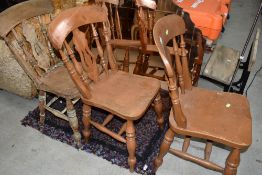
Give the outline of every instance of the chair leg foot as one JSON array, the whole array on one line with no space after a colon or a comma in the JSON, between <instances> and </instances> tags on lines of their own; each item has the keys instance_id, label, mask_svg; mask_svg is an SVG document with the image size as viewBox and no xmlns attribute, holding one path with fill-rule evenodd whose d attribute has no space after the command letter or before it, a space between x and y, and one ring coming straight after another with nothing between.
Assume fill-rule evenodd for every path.
<instances>
[{"instance_id":1,"label":"chair leg foot","mask_svg":"<svg viewBox=\"0 0 262 175\"><path fill-rule=\"evenodd\" d=\"M154 108L157 115L157 122L160 128L163 129L164 122L163 111L163 106L160 94L159 92L154 100Z\"/></svg>"},{"instance_id":2,"label":"chair leg foot","mask_svg":"<svg viewBox=\"0 0 262 175\"><path fill-rule=\"evenodd\" d=\"M87 142L88 142L89 138L91 134L90 129L90 127L91 123L90 125L91 113L91 107L87 105L84 104L83 107L83 116L82 120L84 127L82 133L83 133L84 141Z\"/></svg>"},{"instance_id":3,"label":"chair leg foot","mask_svg":"<svg viewBox=\"0 0 262 175\"><path fill-rule=\"evenodd\" d=\"M39 101L39 112L40 110L39 117L40 115L39 120L39 127L41 132L43 131L45 119L45 111L46 97L46 93L43 91L39 91L39 97L38 95Z\"/></svg>"},{"instance_id":4,"label":"chair leg foot","mask_svg":"<svg viewBox=\"0 0 262 175\"><path fill-rule=\"evenodd\" d=\"M129 154L128 159L128 163L130 168L130 172L133 172L135 168L136 160L135 152L136 148L135 128L133 122L133 121L128 120L127 122L126 131L126 135L127 149Z\"/></svg>"},{"instance_id":5,"label":"chair leg foot","mask_svg":"<svg viewBox=\"0 0 262 175\"><path fill-rule=\"evenodd\" d=\"M71 129L72 127L73 133L73 137L78 147L81 147L81 135L79 131L78 119L76 115L76 112L73 105L72 101L70 99L66 99L67 111L68 118Z\"/></svg>"},{"instance_id":6,"label":"chair leg foot","mask_svg":"<svg viewBox=\"0 0 262 175\"><path fill-rule=\"evenodd\" d=\"M237 167L239 166L240 160L240 150L238 149L233 149L230 153L226 161L226 166L224 171L224 175L236 175L237 173Z\"/></svg>"},{"instance_id":7,"label":"chair leg foot","mask_svg":"<svg viewBox=\"0 0 262 175\"><path fill-rule=\"evenodd\" d=\"M173 141L175 134L170 128L169 128L165 135L165 137L160 147L160 150L158 155L154 162L155 167L155 171L160 167L163 161L163 157L165 156L169 149L171 144Z\"/></svg>"}]
</instances>

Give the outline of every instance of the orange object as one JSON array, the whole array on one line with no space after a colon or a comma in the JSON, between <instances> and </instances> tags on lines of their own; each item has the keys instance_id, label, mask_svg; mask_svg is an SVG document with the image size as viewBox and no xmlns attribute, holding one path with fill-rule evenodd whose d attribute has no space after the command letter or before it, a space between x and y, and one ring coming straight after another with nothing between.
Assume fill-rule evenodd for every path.
<instances>
[{"instance_id":1,"label":"orange object","mask_svg":"<svg viewBox=\"0 0 262 175\"><path fill-rule=\"evenodd\" d=\"M195 24L197 28L199 28L204 36L213 41L218 39L220 33L225 22L227 18L228 13L228 9L224 2L228 1L229 0L173 0L174 3L181 7L185 11L189 13L192 20Z\"/></svg>"},{"instance_id":2,"label":"orange object","mask_svg":"<svg viewBox=\"0 0 262 175\"><path fill-rule=\"evenodd\" d=\"M228 7L228 11L230 11L231 4L232 0L222 0L222 4L223 3Z\"/></svg>"}]
</instances>

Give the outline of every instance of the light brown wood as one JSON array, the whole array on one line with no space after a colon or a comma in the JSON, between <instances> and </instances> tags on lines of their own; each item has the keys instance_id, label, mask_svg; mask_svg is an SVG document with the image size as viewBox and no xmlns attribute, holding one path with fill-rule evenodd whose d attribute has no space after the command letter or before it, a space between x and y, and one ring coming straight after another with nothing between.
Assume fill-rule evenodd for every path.
<instances>
[{"instance_id":1,"label":"light brown wood","mask_svg":"<svg viewBox=\"0 0 262 175\"><path fill-rule=\"evenodd\" d=\"M170 148L169 151L171 153L186 160L194 162L204 167L212 170L217 171L222 173L224 170L223 168L218 165L217 165L213 163L199 158L195 156L193 156L187 153L182 153L184 152L174 149Z\"/></svg>"},{"instance_id":2,"label":"light brown wood","mask_svg":"<svg viewBox=\"0 0 262 175\"><path fill-rule=\"evenodd\" d=\"M118 135L122 135L126 130L126 127L127 123L124 123L120 129L118 133Z\"/></svg>"},{"instance_id":3,"label":"light brown wood","mask_svg":"<svg viewBox=\"0 0 262 175\"><path fill-rule=\"evenodd\" d=\"M183 19L176 15L171 15L163 17L155 25L153 32L155 43L158 49L163 62L165 66L165 70L168 78L167 79L172 105L169 120L170 128L166 134L166 138L161 145L160 152L155 162L156 170L161 164L164 156L168 149L171 153L184 159L198 164L203 167L229 175L235 175L240 161L240 151L248 148L252 142L252 122L249 104L247 98L239 94L223 92L213 91L206 89L196 87L192 87L191 78L188 68L187 55L185 48L185 43L183 35L185 32L185 25ZM212 149L212 142L216 142L226 146L231 147L232 150L227 159L225 170L221 167L213 162L209 161ZM194 137L202 139L208 140L204 152L204 159L192 155L187 152L190 142L190 137ZM174 133L185 136L182 151L170 148L170 144L167 140ZM176 59L173 64L170 53L167 47L167 43L172 40L173 42L173 48L175 52Z\"/></svg>"},{"instance_id":4,"label":"light brown wood","mask_svg":"<svg viewBox=\"0 0 262 175\"><path fill-rule=\"evenodd\" d=\"M62 60L69 73L71 78L81 94L81 98L83 102L83 135L86 142L91 136L90 127L92 125L102 132L119 141L127 144L127 149L129 154L128 159L128 163L130 167L130 171L134 171L136 160L135 152L136 146L134 120L139 120L154 101L158 122L161 128L163 124L162 103L159 92L160 88L160 83L157 79L130 74L123 71L117 70L116 60L112 48L110 26L106 17L107 9L98 5L89 5L76 7L63 11L53 20L49 26L48 33L52 44L58 49ZM92 120L91 111L91 107L96 107L109 112L109 114L101 124ZM114 117L120 117L126 121L118 132L113 132L106 127ZM92 29L92 35L94 39L94 47L88 40L84 32L84 28ZM101 37L104 37L105 50L99 41L102 41ZM126 139L121 135L126 132ZM68 35L73 36L68 38Z\"/></svg>"},{"instance_id":5,"label":"light brown wood","mask_svg":"<svg viewBox=\"0 0 262 175\"><path fill-rule=\"evenodd\" d=\"M154 162L155 166L155 171L157 170L159 166L161 166L163 162L163 158L169 150L170 149L170 145L171 145L174 139L175 133L170 129L169 128L165 135L164 139L160 147L160 149L159 153Z\"/></svg>"},{"instance_id":6,"label":"light brown wood","mask_svg":"<svg viewBox=\"0 0 262 175\"><path fill-rule=\"evenodd\" d=\"M205 150L204 158L205 160L209 160L210 158L210 157L212 150L212 142L208 140L206 143Z\"/></svg>"},{"instance_id":7,"label":"light brown wood","mask_svg":"<svg viewBox=\"0 0 262 175\"><path fill-rule=\"evenodd\" d=\"M91 124L98 129L108 135L119 141L123 143L126 143L126 140L121 136L113 132L102 125L97 123L98 122L95 122L91 120L90 119L90 124Z\"/></svg>"},{"instance_id":8,"label":"light brown wood","mask_svg":"<svg viewBox=\"0 0 262 175\"><path fill-rule=\"evenodd\" d=\"M136 0L137 12L135 15L137 19L132 27L131 32L132 39L137 39L137 31L139 34L139 38L141 41L141 51L147 56L138 56L137 59L135 68L133 73L137 74L142 75L153 77L164 81L163 76L153 76L152 72L147 72L150 66L150 59L149 55L158 51L153 48L147 46L154 44L152 33L155 22L163 16L170 14L178 14L183 17L186 21L187 26L185 42L185 46L188 50L190 57L185 61L189 61L190 63L188 71L190 70L190 73L185 80L186 86L187 88L189 84L189 78L193 77L191 82L196 86L198 81L201 68L204 50L205 45L203 37L200 30L195 27L190 18L187 12L185 12L177 6L172 3L172 1L165 1L161 0L156 2L151 0ZM162 69L156 68L160 71ZM182 70L185 71L185 69Z\"/></svg>"},{"instance_id":9,"label":"light brown wood","mask_svg":"<svg viewBox=\"0 0 262 175\"><path fill-rule=\"evenodd\" d=\"M102 125L104 126L108 124L113 118L114 116L111 114L107 115L107 116L103 122Z\"/></svg>"},{"instance_id":10,"label":"light brown wood","mask_svg":"<svg viewBox=\"0 0 262 175\"><path fill-rule=\"evenodd\" d=\"M163 105L162 103L160 94L158 93L154 100L154 108L157 115L157 122L160 128L163 129L164 121L164 117L162 112L163 110Z\"/></svg>"},{"instance_id":11,"label":"light brown wood","mask_svg":"<svg viewBox=\"0 0 262 175\"><path fill-rule=\"evenodd\" d=\"M226 167L224 171L224 175L236 175L237 173L237 167L239 166L240 160L240 150L238 149L233 149L230 153L227 159L226 163Z\"/></svg>"},{"instance_id":12,"label":"light brown wood","mask_svg":"<svg viewBox=\"0 0 262 175\"><path fill-rule=\"evenodd\" d=\"M54 10L51 0L29 0L29 1L18 4L9 8L0 14L0 21L4 23L0 27L0 34L14 55L17 61L34 83L39 91L39 101L40 117L39 122L40 130L44 130L45 111L47 110L56 116L69 122L74 133L74 138L77 144L79 145L81 137L78 130L78 123L72 103L68 103L73 99L81 97L78 90L72 81L66 69L58 59L47 37L47 31L46 29L51 20L52 12ZM51 107L51 103L59 99L53 97L52 101L46 104L46 93L48 92L68 100L67 107L61 111Z\"/></svg>"},{"instance_id":13,"label":"light brown wood","mask_svg":"<svg viewBox=\"0 0 262 175\"><path fill-rule=\"evenodd\" d=\"M84 138L85 142L87 142L91 134L90 129L90 124L91 126L90 122L91 118L90 120L91 116L91 107L87 105L83 104L83 116L82 120L84 127L83 131L82 131Z\"/></svg>"},{"instance_id":14,"label":"light brown wood","mask_svg":"<svg viewBox=\"0 0 262 175\"><path fill-rule=\"evenodd\" d=\"M188 148L190 144L190 137L186 136L184 139L183 145L182 148L182 152L187 152Z\"/></svg>"},{"instance_id":15,"label":"light brown wood","mask_svg":"<svg viewBox=\"0 0 262 175\"><path fill-rule=\"evenodd\" d=\"M67 110L68 119L70 126L72 129L74 134L73 135L74 139L75 139L78 146L80 147L81 141L81 136L79 132L78 121L76 114L76 111L75 110L72 102L71 99L67 98L66 100L66 104Z\"/></svg>"},{"instance_id":16,"label":"light brown wood","mask_svg":"<svg viewBox=\"0 0 262 175\"><path fill-rule=\"evenodd\" d=\"M127 120L126 133L126 137L128 153L129 153L128 159L128 163L130 167L130 171L133 172L135 167L136 161L135 151L136 147L135 133L135 129L134 126L133 121L129 120Z\"/></svg>"}]
</instances>

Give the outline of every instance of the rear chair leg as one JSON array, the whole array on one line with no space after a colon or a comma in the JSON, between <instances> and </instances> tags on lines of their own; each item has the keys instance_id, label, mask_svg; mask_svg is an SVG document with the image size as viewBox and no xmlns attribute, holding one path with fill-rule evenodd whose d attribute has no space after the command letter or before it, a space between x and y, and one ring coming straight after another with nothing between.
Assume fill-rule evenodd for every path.
<instances>
[{"instance_id":1,"label":"rear chair leg","mask_svg":"<svg viewBox=\"0 0 262 175\"><path fill-rule=\"evenodd\" d=\"M130 172L133 172L135 167L136 162L135 149L136 151L135 129L133 122L134 121L128 120L127 122L126 131L126 135L127 149L129 154L128 159L128 163L130 168Z\"/></svg>"},{"instance_id":2,"label":"rear chair leg","mask_svg":"<svg viewBox=\"0 0 262 175\"><path fill-rule=\"evenodd\" d=\"M134 70L133 71L134 75L135 74L141 75L142 73L142 69L141 71L143 62L143 58L142 54L143 56L142 52L140 52L137 58L137 59Z\"/></svg>"},{"instance_id":3,"label":"rear chair leg","mask_svg":"<svg viewBox=\"0 0 262 175\"><path fill-rule=\"evenodd\" d=\"M79 132L78 118L77 118L75 109L74 108L72 101L70 99L66 99L67 113L68 118L71 129L72 127L73 133L73 137L77 145L80 147L81 143L81 134Z\"/></svg>"},{"instance_id":4,"label":"rear chair leg","mask_svg":"<svg viewBox=\"0 0 262 175\"><path fill-rule=\"evenodd\" d=\"M157 115L157 122L160 128L163 129L164 120L163 113L163 106L160 94L159 92L154 100L154 108Z\"/></svg>"},{"instance_id":5,"label":"rear chair leg","mask_svg":"<svg viewBox=\"0 0 262 175\"><path fill-rule=\"evenodd\" d=\"M39 121L39 127L41 132L43 131L45 119L45 113L46 97L46 93L44 91L40 90L39 93L38 100L39 98L39 109L40 111L39 116L40 114Z\"/></svg>"},{"instance_id":6,"label":"rear chair leg","mask_svg":"<svg viewBox=\"0 0 262 175\"><path fill-rule=\"evenodd\" d=\"M88 141L91 134L90 129L90 127L91 123L90 125L91 113L91 107L85 104L83 106L83 116L82 120L84 127L82 132L84 137L84 141L86 142Z\"/></svg>"},{"instance_id":7,"label":"rear chair leg","mask_svg":"<svg viewBox=\"0 0 262 175\"><path fill-rule=\"evenodd\" d=\"M224 171L224 175L236 175L237 173L237 167L239 166L240 160L240 150L238 149L233 149L230 153L226 161L226 166Z\"/></svg>"},{"instance_id":8,"label":"rear chair leg","mask_svg":"<svg viewBox=\"0 0 262 175\"><path fill-rule=\"evenodd\" d=\"M169 149L171 145L171 144L173 141L175 134L170 128L169 128L165 135L165 137L160 147L160 150L158 155L154 162L155 167L155 171L160 167L163 161L163 157L165 156Z\"/></svg>"}]
</instances>

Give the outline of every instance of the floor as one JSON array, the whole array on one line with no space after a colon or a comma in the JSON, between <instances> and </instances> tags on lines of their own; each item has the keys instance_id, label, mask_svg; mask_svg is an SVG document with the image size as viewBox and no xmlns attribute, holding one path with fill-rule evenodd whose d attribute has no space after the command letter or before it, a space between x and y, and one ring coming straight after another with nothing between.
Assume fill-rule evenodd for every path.
<instances>
[{"instance_id":1,"label":"floor","mask_svg":"<svg viewBox=\"0 0 262 175\"><path fill-rule=\"evenodd\" d=\"M92 154L85 154L87 152L79 151L67 145L49 138L29 127L24 127L20 124L20 120L31 110L37 106L37 99L30 100L22 98L4 91L0 91L0 174L5 175L14 175L18 174L33 175L59 174L68 175L92 174L101 175L113 175L117 174L126 175L136 173L131 173L127 170L112 164L107 161ZM253 119L253 143L251 147L241 155L241 162L238 171L239 175L249 175L261 174L262 168L262 117L258 114L262 114L262 96L259 92L262 87L262 72L259 72L248 92L248 98L250 102ZM260 2L259 0L233 0L232 6L230 14L230 18L225 27L226 29L219 40L218 43L240 50L242 49ZM187 161L185 161L169 154L164 157L164 163L158 170L157 175L166 175L213 174L211 175L220 174L206 169ZM211 156L211 160L215 160L220 165L224 166L224 161L229 152L225 149L215 147ZM193 142L189 151L196 155L201 155L204 147L201 143ZM256 64L250 77L252 79L256 70L258 70L262 63L262 51L259 49ZM200 80L199 86L208 88L222 90L217 87L204 80ZM172 145L176 147L181 146L181 140L175 139ZM261 17L257 25L262 29ZM258 48L262 48L261 41ZM208 58L207 54L205 60Z\"/></svg>"}]
</instances>

